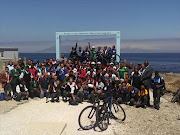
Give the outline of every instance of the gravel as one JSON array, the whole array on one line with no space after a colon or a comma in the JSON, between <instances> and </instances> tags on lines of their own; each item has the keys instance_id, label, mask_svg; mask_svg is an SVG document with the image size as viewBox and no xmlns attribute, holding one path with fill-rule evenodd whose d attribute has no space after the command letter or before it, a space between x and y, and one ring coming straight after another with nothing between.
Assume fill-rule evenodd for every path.
<instances>
[{"instance_id":1,"label":"gravel","mask_svg":"<svg viewBox=\"0 0 180 135\"><path fill-rule=\"evenodd\" d=\"M86 131L78 130L80 128L78 124L78 118L79 114L82 109L90 104L85 102L76 106L72 106L67 103L60 101L60 103L45 103L45 99L38 99L32 100L23 104L17 105L19 106L6 113L0 113L0 135L28 135L28 133L25 129L28 124L34 121L45 122L53 122L66 123L66 127L61 135L88 135L86 134L101 135L132 135L136 134L139 135L145 135L143 134L150 135L180 135L180 120L177 119L180 117L180 106L177 104L173 104L164 100L163 101L160 106L161 107L159 111L151 108L146 108L146 109L131 107L127 105L122 105L125 110L127 116L126 120L122 123L117 122L114 120L110 120L111 124L106 131L102 132L91 130ZM51 134L50 132L46 134Z\"/></svg>"}]
</instances>

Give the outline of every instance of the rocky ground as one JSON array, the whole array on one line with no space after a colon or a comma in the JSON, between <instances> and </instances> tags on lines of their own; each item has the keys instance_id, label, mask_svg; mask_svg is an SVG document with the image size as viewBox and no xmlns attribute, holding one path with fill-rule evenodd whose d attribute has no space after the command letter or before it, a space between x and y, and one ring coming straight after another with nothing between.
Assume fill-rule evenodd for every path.
<instances>
[{"instance_id":1,"label":"rocky ground","mask_svg":"<svg viewBox=\"0 0 180 135\"><path fill-rule=\"evenodd\" d=\"M45 103L45 99L33 99L35 100L24 101L18 104L14 101L9 101L9 105L11 102L15 105L12 106L3 110L3 105L7 104L6 100L0 103L1 112L0 117L0 135L26 135L30 134L26 128L30 123L37 122L49 122L66 123L66 127L62 133L62 135L84 135L89 134L100 135L113 135L111 134L117 135L121 134L122 135L135 135L133 134L143 135L145 134L150 135L154 134L159 135L176 135L180 134L180 120L177 119L180 117L180 105L171 103L164 99L159 107L161 107L159 111L151 108L146 108L146 109L131 107L127 105L122 105L125 110L127 118L123 123L116 122L115 120L110 120L111 124L106 131L102 132L91 130L85 131L79 130L78 120L78 116L81 110L89 104L85 102L76 106L71 106L61 101L60 103ZM52 132L47 132L43 132L44 135L48 134L52 134ZM54 132L53 135L60 134L59 132ZM31 126L33 131L35 129ZM34 125L35 128L38 125Z\"/></svg>"}]
</instances>

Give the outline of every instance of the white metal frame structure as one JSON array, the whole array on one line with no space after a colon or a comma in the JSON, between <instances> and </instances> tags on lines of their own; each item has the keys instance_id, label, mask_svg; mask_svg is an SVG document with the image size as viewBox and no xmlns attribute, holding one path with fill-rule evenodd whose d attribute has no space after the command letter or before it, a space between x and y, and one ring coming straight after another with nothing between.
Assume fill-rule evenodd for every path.
<instances>
[{"instance_id":1,"label":"white metal frame structure","mask_svg":"<svg viewBox=\"0 0 180 135\"><path fill-rule=\"evenodd\" d=\"M77 36L92 35L116 35L116 54L120 56L120 31L84 31L82 32L56 32L56 59L59 59L61 54L61 41L60 43L61 36L69 36L67 35L71 36L69 35L73 36ZM116 56L117 61L119 61L120 57Z\"/></svg>"}]
</instances>

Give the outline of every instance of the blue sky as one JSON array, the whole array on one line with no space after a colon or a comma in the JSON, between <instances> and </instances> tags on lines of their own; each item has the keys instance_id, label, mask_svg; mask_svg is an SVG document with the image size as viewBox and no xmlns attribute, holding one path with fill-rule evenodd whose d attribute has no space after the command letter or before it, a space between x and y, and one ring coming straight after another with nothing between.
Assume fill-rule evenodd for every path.
<instances>
[{"instance_id":1,"label":"blue sky","mask_svg":"<svg viewBox=\"0 0 180 135\"><path fill-rule=\"evenodd\" d=\"M135 39L139 40L146 39L165 39L180 38L180 0L6 0L2 0L0 4L0 42L12 42L35 41L55 41L55 31L96 31L117 30L121 31L121 40L130 40Z\"/></svg>"}]
</instances>

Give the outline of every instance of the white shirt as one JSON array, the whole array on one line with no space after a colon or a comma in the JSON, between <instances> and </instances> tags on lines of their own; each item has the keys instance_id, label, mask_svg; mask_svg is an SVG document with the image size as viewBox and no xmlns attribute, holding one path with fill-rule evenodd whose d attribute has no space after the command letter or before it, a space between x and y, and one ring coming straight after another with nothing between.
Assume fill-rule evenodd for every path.
<instances>
[{"instance_id":1,"label":"white shirt","mask_svg":"<svg viewBox=\"0 0 180 135\"><path fill-rule=\"evenodd\" d=\"M91 72L89 70L86 74L86 76L90 76L91 74ZM95 77L96 76L96 72L93 71L92 73L92 77Z\"/></svg>"},{"instance_id":2,"label":"white shirt","mask_svg":"<svg viewBox=\"0 0 180 135\"><path fill-rule=\"evenodd\" d=\"M74 82L72 84L68 83L69 87L70 85L71 93L74 93L76 85Z\"/></svg>"},{"instance_id":3,"label":"white shirt","mask_svg":"<svg viewBox=\"0 0 180 135\"><path fill-rule=\"evenodd\" d=\"M20 90L20 87L23 87L20 83L19 85L16 86L16 92L18 93L22 92ZM24 89L25 91L29 91L28 90L24 84Z\"/></svg>"},{"instance_id":4,"label":"white shirt","mask_svg":"<svg viewBox=\"0 0 180 135\"><path fill-rule=\"evenodd\" d=\"M5 73L7 78L7 83L9 83L9 73L7 72Z\"/></svg>"},{"instance_id":5,"label":"white shirt","mask_svg":"<svg viewBox=\"0 0 180 135\"><path fill-rule=\"evenodd\" d=\"M10 65L7 66L9 70L10 73L13 68L14 70L14 65L10 66Z\"/></svg>"},{"instance_id":6,"label":"white shirt","mask_svg":"<svg viewBox=\"0 0 180 135\"><path fill-rule=\"evenodd\" d=\"M27 75L30 71L26 71L26 70L20 74L19 79L25 78L24 77L24 76L25 71ZM33 78L32 74L30 72L31 76L29 77Z\"/></svg>"},{"instance_id":7,"label":"white shirt","mask_svg":"<svg viewBox=\"0 0 180 135\"><path fill-rule=\"evenodd\" d=\"M97 85L98 90L103 90L104 86L104 84L105 83L102 82L98 83L98 87Z\"/></svg>"}]
</instances>

